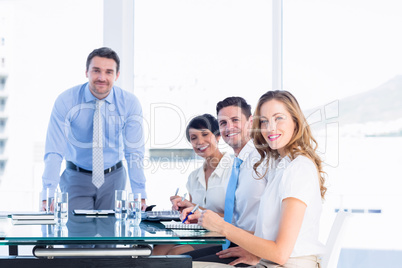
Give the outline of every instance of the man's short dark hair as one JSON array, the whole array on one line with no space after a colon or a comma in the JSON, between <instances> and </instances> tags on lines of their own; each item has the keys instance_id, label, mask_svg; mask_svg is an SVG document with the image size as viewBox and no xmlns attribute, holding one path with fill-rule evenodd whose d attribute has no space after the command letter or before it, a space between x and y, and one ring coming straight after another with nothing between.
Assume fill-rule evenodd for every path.
<instances>
[{"instance_id":1,"label":"man's short dark hair","mask_svg":"<svg viewBox=\"0 0 402 268\"><path fill-rule=\"evenodd\" d=\"M88 71L91 61L95 56L112 59L116 62L116 73L120 72L119 71L120 65L120 60L116 52L111 49L111 48L106 47L102 47L92 51L88 56L86 63L86 70Z\"/></svg>"},{"instance_id":2,"label":"man's short dark hair","mask_svg":"<svg viewBox=\"0 0 402 268\"><path fill-rule=\"evenodd\" d=\"M252 115L251 110L251 106L247 103L245 99L241 97L228 97L222 101L218 102L216 106L216 109L217 115L221 109L229 106L233 106L240 107L242 111L242 112L246 117L247 119Z\"/></svg>"},{"instance_id":3,"label":"man's short dark hair","mask_svg":"<svg viewBox=\"0 0 402 268\"><path fill-rule=\"evenodd\" d=\"M199 130L203 129L207 129L211 131L216 137L221 135L220 134L218 122L216 118L210 114L203 114L203 115L193 118L189 123L186 129L186 136L188 141L190 141L189 129L191 128Z\"/></svg>"}]
</instances>

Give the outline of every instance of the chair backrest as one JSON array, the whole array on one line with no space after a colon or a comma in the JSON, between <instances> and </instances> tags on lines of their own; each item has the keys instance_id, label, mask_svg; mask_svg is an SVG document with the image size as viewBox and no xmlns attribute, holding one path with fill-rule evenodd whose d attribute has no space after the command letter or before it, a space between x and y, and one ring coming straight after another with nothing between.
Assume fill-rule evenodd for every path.
<instances>
[{"instance_id":1,"label":"chair backrest","mask_svg":"<svg viewBox=\"0 0 402 268\"><path fill-rule=\"evenodd\" d=\"M337 268L340 253L342 246L342 236L349 220L351 215L351 213L339 210L335 219L328 237L327 242L325 248L325 253L322 257L321 264L321 268Z\"/></svg>"}]
</instances>

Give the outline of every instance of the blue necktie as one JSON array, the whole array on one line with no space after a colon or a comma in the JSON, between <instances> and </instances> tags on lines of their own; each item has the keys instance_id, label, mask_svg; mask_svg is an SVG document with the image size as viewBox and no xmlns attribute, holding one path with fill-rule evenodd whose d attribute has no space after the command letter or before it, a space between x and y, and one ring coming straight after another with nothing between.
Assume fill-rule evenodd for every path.
<instances>
[{"instance_id":1,"label":"blue necktie","mask_svg":"<svg viewBox=\"0 0 402 268\"><path fill-rule=\"evenodd\" d=\"M225 201L224 216L224 220L229 223L232 223L233 216L234 210L235 196L235 192L237 187L240 169L240 166L243 161L240 159L236 157L234 161L230 178L228 184L226 192ZM226 240L226 243L222 245L223 250L228 248L230 244L230 240Z\"/></svg>"}]
</instances>

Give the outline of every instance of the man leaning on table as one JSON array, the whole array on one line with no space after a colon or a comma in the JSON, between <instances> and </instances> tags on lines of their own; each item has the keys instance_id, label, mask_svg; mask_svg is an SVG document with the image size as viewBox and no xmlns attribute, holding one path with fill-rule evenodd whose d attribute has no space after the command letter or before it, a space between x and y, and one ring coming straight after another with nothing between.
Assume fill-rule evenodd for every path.
<instances>
[{"instance_id":1,"label":"man leaning on table","mask_svg":"<svg viewBox=\"0 0 402 268\"><path fill-rule=\"evenodd\" d=\"M136 96L114 85L119 76L120 61L116 52L109 48L103 47L91 52L87 58L86 67L86 75L88 82L71 88L60 94L56 100L52 111L47 133L44 161L45 161L45 168L42 179L43 185L42 197L44 210L46 206L46 189L51 197L59 184L62 192L69 192L69 210L80 209L114 209L114 192L125 188L127 175L126 170L122 165L123 155L126 159L132 192L141 192L143 209L146 207L145 202L146 195L145 188L145 178L143 170L144 144L142 122L142 108ZM59 175L63 157L66 161L66 168L60 177Z\"/></svg>"}]
</instances>

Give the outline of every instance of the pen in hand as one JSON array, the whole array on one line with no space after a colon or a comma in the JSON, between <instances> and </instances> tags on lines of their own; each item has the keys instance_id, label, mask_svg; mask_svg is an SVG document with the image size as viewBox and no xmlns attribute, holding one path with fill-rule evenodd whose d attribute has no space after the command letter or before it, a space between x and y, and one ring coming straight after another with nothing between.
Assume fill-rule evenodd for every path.
<instances>
[{"instance_id":1,"label":"pen in hand","mask_svg":"<svg viewBox=\"0 0 402 268\"><path fill-rule=\"evenodd\" d=\"M177 188L174 196L178 196L177 195L179 191L179 188Z\"/></svg>"},{"instance_id":2,"label":"pen in hand","mask_svg":"<svg viewBox=\"0 0 402 268\"><path fill-rule=\"evenodd\" d=\"M185 193L183 197L181 197L180 201L178 201L175 203L177 207L177 210L181 212L185 207L183 207L178 205L179 203L184 201L186 197L187 193ZM172 201L173 203L175 202L173 201ZM183 205L182 203L181 205Z\"/></svg>"},{"instance_id":3,"label":"pen in hand","mask_svg":"<svg viewBox=\"0 0 402 268\"><path fill-rule=\"evenodd\" d=\"M185 193L181 200L182 201L184 201L186 197L187 193Z\"/></svg>"},{"instance_id":4,"label":"pen in hand","mask_svg":"<svg viewBox=\"0 0 402 268\"><path fill-rule=\"evenodd\" d=\"M194 213L199 207L199 205L197 204L186 217L182 222L183 223L185 223L188 219L188 217Z\"/></svg>"}]
</instances>

